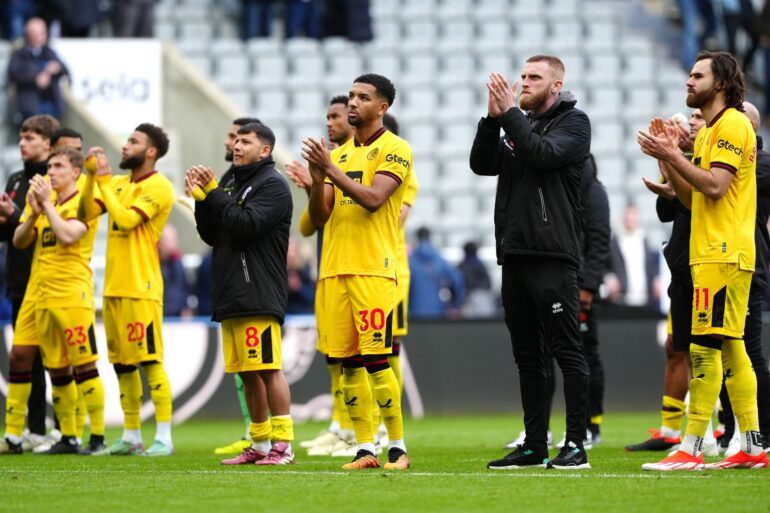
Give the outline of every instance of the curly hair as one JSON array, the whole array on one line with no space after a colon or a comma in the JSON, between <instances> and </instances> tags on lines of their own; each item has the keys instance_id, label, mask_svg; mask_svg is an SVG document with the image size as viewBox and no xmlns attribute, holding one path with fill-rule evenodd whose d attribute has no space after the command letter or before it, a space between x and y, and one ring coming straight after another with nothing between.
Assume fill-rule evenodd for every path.
<instances>
[{"instance_id":1,"label":"curly hair","mask_svg":"<svg viewBox=\"0 0 770 513\"><path fill-rule=\"evenodd\" d=\"M743 105L746 88L746 84L744 74L735 58L730 53L724 52L711 52L705 51L698 54L695 62L707 59L711 60L710 67L718 89L724 91L727 106L735 108L743 113Z\"/></svg>"}]
</instances>

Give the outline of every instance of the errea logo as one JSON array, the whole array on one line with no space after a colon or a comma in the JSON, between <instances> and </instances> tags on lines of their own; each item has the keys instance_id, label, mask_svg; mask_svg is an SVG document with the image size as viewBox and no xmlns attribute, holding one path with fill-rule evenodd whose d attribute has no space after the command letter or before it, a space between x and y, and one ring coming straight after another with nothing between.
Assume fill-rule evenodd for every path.
<instances>
[{"instance_id":1,"label":"errea logo","mask_svg":"<svg viewBox=\"0 0 770 513\"><path fill-rule=\"evenodd\" d=\"M560 302L556 302L551 305L552 307L552 313L554 313L554 314L563 312L562 304Z\"/></svg>"},{"instance_id":2,"label":"errea logo","mask_svg":"<svg viewBox=\"0 0 770 513\"><path fill-rule=\"evenodd\" d=\"M734 153L739 156L743 156L743 152L742 148L737 147L724 139L720 139L717 143L717 147L721 149L725 149Z\"/></svg>"}]
</instances>

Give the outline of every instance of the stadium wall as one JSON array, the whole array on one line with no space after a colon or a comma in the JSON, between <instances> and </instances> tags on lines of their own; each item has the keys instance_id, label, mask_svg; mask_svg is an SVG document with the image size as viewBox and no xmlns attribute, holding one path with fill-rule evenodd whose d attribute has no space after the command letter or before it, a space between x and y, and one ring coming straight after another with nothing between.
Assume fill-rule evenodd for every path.
<instances>
[{"instance_id":1,"label":"stadium wall","mask_svg":"<svg viewBox=\"0 0 770 513\"><path fill-rule=\"evenodd\" d=\"M402 354L405 404L411 416L476 413L521 414L518 380L506 330L502 320L481 321L412 321ZM165 361L173 389L175 420L179 422L192 418L239 418L239 410L232 378L224 374L218 327L204 320L180 321L168 319L164 326ZM665 321L652 317L612 317L602 319L600 326L600 339L607 381L605 411L651 411L659 408L664 360L661 342L665 337ZM293 414L298 420L327 418L330 412L329 379L324 360L315 350L315 329L313 316L293 316L288 319L283 334L284 367L292 390ZM96 329L99 351L103 355L99 363L100 372L105 378L107 403L106 417L109 424L120 424L121 417L116 380L107 360L103 328L100 324ZM0 407L4 408L7 389L7 350L0 353ZM153 413L149 392L145 390L142 418L151 418ZM11 349L12 333L10 325L0 332L5 348ZM553 411L563 412L562 390L558 385ZM766 321L764 333L765 348L770 341L770 322Z\"/></svg>"}]
</instances>

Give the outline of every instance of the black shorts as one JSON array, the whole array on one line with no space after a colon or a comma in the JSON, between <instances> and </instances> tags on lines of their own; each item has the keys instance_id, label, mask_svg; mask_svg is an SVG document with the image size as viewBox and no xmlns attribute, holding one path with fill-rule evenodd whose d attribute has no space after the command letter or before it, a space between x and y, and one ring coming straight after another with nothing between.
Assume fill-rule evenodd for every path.
<instances>
[{"instance_id":1,"label":"black shorts","mask_svg":"<svg viewBox=\"0 0 770 513\"><path fill-rule=\"evenodd\" d=\"M676 281L671 281L668 289L668 293L670 300L670 309L672 332L673 350L681 352L689 351L690 342L691 342L693 288L692 282Z\"/></svg>"}]
</instances>

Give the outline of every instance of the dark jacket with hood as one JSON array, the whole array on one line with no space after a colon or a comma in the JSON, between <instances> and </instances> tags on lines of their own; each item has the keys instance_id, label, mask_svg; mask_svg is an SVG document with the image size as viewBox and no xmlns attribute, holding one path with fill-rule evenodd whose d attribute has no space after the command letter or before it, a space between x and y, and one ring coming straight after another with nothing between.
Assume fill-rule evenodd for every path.
<instances>
[{"instance_id":1,"label":"dark jacket with hood","mask_svg":"<svg viewBox=\"0 0 770 513\"><path fill-rule=\"evenodd\" d=\"M287 253L292 211L292 199L288 184L275 168L271 157L253 164L233 168L232 181L223 177L228 182L210 192L203 202L196 202L195 215L198 233L205 242L213 247L212 260L212 320L217 321L238 317L273 316L282 324L284 320L288 294Z\"/></svg>"},{"instance_id":2,"label":"dark jacket with hood","mask_svg":"<svg viewBox=\"0 0 770 513\"><path fill-rule=\"evenodd\" d=\"M576 269L580 266L581 206L580 181L590 148L591 130L589 119L585 113L575 108L576 101L570 92L563 91L553 106L541 116L526 115L515 106L497 118L484 117L480 121L470 154L470 167L477 175L498 176L494 218L498 263L503 264L506 258L512 256L529 256L559 258L573 264ZM505 136L499 137L501 127Z\"/></svg>"},{"instance_id":3,"label":"dark jacket with hood","mask_svg":"<svg viewBox=\"0 0 770 513\"><path fill-rule=\"evenodd\" d=\"M15 210L5 223L0 224L0 241L7 241L7 252L5 272L5 277L8 297L20 300L24 297L28 280L29 280L34 249L34 244L25 249L19 249L13 246L12 241L15 230L19 224L20 218L25 208L30 179L36 174L47 175L47 161L34 163L30 162L24 162L24 169L10 175L7 182L5 191L16 206Z\"/></svg>"},{"instance_id":4,"label":"dark jacket with hood","mask_svg":"<svg viewBox=\"0 0 770 513\"><path fill-rule=\"evenodd\" d=\"M592 155L586 163L581 181L582 211L581 221L582 229L582 258L579 279L580 288L595 294L599 292L599 287L608 268L610 252L610 220L609 203L606 191L601 183L597 178L596 165Z\"/></svg>"},{"instance_id":5,"label":"dark jacket with hood","mask_svg":"<svg viewBox=\"0 0 770 513\"><path fill-rule=\"evenodd\" d=\"M768 281L768 266L770 258L770 236L768 232L767 223L770 216L770 153L763 150L763 139L757 136L757 159L756 170L757 192L757 216L755 232L756 259L755 270L752 280L752 285L764 289Z\"/></svg>"}]
</instances>

